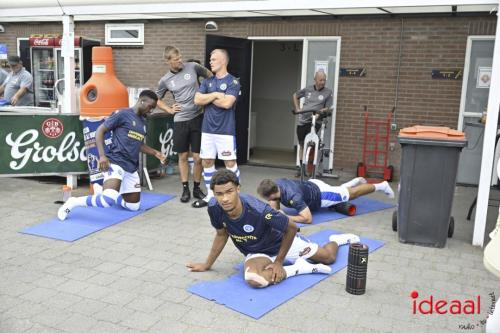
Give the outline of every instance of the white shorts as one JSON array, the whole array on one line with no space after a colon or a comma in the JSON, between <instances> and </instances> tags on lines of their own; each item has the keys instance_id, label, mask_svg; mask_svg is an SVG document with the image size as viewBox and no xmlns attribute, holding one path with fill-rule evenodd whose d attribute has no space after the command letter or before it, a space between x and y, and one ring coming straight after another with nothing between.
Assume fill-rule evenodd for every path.
<instances>
[{"instance_id":1,"label":"white shorts","mask_svg":"<svg viewBox=\"0 0 500 333\"><path fill-rule=\"evenodd\" d=\"M137 170L133 173L126 172L123 168L116 164L110 163L110 167L108 171L103 172L104 178L104 183L109 179L120 179L121 183L119 194L141 192L140 179Z\"/></svg>"},{"instance_id":2,"label":"white shorts","mask_svg":"<svg viewBox=\"0 0 500 333\"><path fill-rule=\"evenodd\" d=\"M299 234L297 234L294 239L292 244L286 256L285 260L293 263L299 258L308 259L318 252L319 245L310 241L305 237ZM245 259L245 262L253 258L265 257L274 262L277 256L270 256L266 254L260 253L254 253L252 254L248 254Z\"/></svg>"},{"instance_id":3,"label":"white shorts","mask_svg":"<svg viewBox=\"0 0 500 333\"><path fill-rule=\"evenodd\" d=\"M320 180L316 179L310 179L309 181L317 185L321 192L321 207L329 207L335 205L339 203L346 202L349 200L349 192L346 187L338 186L332 186Z\"/></svg>"},{"instance_id":4,"label":"white shorts","mask_svg":"<svg viewBox=\"0 0 500 333\"><path fill-rule=\"evenodd\" d=\"M216 157L221 160L236 160L236 137L231 135L227 135L207 133L202 133L201 138L200 158L205 159L215 159Z\"/></svg>"}]
</instances>

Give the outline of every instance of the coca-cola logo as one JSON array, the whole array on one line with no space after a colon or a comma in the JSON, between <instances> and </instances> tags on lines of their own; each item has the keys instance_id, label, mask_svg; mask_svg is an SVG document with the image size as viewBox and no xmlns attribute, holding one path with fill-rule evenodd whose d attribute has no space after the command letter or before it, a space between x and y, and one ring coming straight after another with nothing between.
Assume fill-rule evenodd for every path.
<instances>
[{"instance_id":1,"label":"coca-cola logo","mask_svg":"<svg viewBox=\"0 0 500 333\"><path fill-rule=\"evenodd\" d=\"M37 140L39 136L39 131L34 129L23 131L17 138L11 133L7 134L5 141L11 148L11 160L8 166L13 170L22 170L30 161L33 163L41 163L39 162L49 163L55 160L60 163L82 161L87 161L86 154L84 145L76 139L76 134L74 131L67 133L60 143L59 147L49 145L44 146Z\"/></svg>"},{"instance_id":2,"label":"coca-cola logo","mask_svg":"<svg viewBox=\"0 0 500 333\"><path fill-rule=\"evenodd\" d=\"M49 38L38 38L33 40L33 44L36 46L48 46L49 44Z\"/></svg>"},{"instance_id":3,"label":"coca-cola logo","mask_svg":"<svg viewBox=\"0 0 500 333\"><path fill-rule=\"evenodd\" d=\"M64 127L63 123L59 120L55 118L47 118L42 124L42 133L48 138L54 139L57 138L62 135L64 131Z\"/></svg>"}]
</instances>

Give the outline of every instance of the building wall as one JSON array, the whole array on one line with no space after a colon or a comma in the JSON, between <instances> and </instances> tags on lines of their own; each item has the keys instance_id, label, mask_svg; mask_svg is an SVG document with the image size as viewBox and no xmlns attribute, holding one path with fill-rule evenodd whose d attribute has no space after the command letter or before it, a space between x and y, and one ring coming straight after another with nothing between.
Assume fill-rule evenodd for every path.
<instances>
[{"instance_id":1,"label":"building wall","mask_svg":"<svg viewBox=\"0 0 500 333\"><path fill-rule=\"evenodd\" d=\"M366 18L355 17L338 19L333 18L317 19L235 19L217 20L219 27L217 34L236 37L261 36L342 36L340 67L366 67L367 76L363 78L340 77L338 89L335 167L354 171L357 162L361 160L363 137L363 105L367 106L370 115L373 119L385 117L395 104L398 60L401 31L403 26L399 90L395 121L400 129L414 124L439 125L457 128L462 80L431 80L431 69L463 68L467 38L470 35L494 35L496 20L494 16L452 17ZM154 88L165 71L162 55L163 47L168 44L175 45L181 49L185 59L190 58L204 59L205 37L204 20L163 21L159 20L145 22L145 44L143 48L114 48L115 67L118 77L128 86ZM8 44L9 50L15 50L17 37L25 37L32 33L62 33L62 25L50 23L5 23L6 32L0 35L0 42ZM104 40L104 22L76 22L76 34ZM398 167L400 154L394 131L390 141L396 143L396 150L390 153L390 163Z\"/></svg>"}]
</instances>

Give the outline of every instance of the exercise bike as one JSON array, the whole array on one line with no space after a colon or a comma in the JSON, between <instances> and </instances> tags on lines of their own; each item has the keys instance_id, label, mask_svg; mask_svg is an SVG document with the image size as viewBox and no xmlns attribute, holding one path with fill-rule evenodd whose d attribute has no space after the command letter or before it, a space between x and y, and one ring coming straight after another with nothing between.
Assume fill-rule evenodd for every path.
<instances>
[{"instance_id":1,"label":"exercise bike","mask_svg":"<svg viewBox=\"0 0 500 333\"><path fill-rule=\"evenodd\" d=\"M332 116L333 107L322 112L316 111L304 111L298 112L292 110L293 115L309 113L313 113L311 127L311 131L306 136L304 140L304 144L302 164L300 166L300 178L302 182L307 175L308 179L314 179L318 176L338 178L338 175L319 173L317 166L322 165L324 157L329 157L330 149L324 145L324 133L328 123L328 117ZM345 215L352 216L356 214L356 206L348 202L343 202L330 207L329 208L330 210L338 212ZM316 131L316 121L322 119L323 121L319 129L319 135ZM297 153L297 158L300 150L300 146Z\"/></svg>"},{"instance_id":2,"label":"exercise bike","mask_svg":"<svg viewBox=\"0 0 500 333\"><path fill-rule=\"evenodd\" d=\"M322 165L324 157L329 157L330 149L323 143L325 129L328 123L328 117L332 116L333 108L330 108L322 112L314 110L308 111L301 111L299 112L292 110L293 115L313 113L311 127L311 131L306 136L304 140L303 154L302 159L302 164L300 164L300 178L302 182L306 175L308 179L315 179L319 175L325 175L318 172L318 165ZM318 134L316 130L316 121L323 119L320 129ZM300 145L297 151L297 160L299 160Z\"/></svg>"}]
</instances>

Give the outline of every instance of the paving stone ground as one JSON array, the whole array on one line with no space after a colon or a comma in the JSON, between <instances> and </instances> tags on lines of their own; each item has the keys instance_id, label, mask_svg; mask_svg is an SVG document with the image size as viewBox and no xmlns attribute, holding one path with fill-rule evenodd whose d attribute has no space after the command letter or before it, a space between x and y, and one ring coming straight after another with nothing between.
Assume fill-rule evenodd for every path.
<instances>
[{"instance_id":1,"label":"paving stone ground","mask_svg":"<svg viewBox=\"0 0 500 333\"><path fill-rule=\"evenodd\" d=\"M0 333L32 332L236 332L464 332L460 325L476 328L467 331L482 332L481 320L485 319L490 305L490 292L500 297L500 281L483 268L482 249L471 245L473 223L465 220L468 207L478 189L470 187L456 187L453 211L456 225L454 237L441 249L402 244L391 228L392 209L304 228L305 236L326 228L349 232L384 241L386 245L369 257L367 292L363 296L354 296L345 292L346 270L339 272L256 320L189 293L186 288L199 281L222 279L235 272L234 267L243 258L230 242L210 272L192 273L185 268L186 262L206 260L214 234L205 209L196 210L176 198L137 217L70 243L21 234L19 230L55 216L58 206L52 202L61 199L61 181L57 178L0 178ZM433 295L434 299L462 300L481 295L481 313L474 315L429 315L413 314L410 293L418 290L421 299ZM243 166L241 170L243 191L254 194L258 183L264 177L293 177L291 170ZM153 180L155 191L180 195L178 175ZM494 206L489 210L487 230L492 230L498 210ZM350 178L344 174L340 180L326 180L332 184L337 184ZM374 198L390 202L383 194L373 194ZM73 195L85 194L85 187L80 187Z\"/></svg>"}]
</instances>

